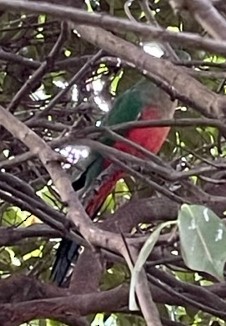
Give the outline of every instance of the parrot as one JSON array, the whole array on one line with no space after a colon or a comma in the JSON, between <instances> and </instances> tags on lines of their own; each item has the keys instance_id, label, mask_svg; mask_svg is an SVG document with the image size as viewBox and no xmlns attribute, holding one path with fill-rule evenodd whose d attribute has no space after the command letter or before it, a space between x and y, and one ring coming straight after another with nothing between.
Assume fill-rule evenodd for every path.
<instances>
[{"instance_id":1,"label":"parrot","mask_svg":"<svg viewBox=\"0 0 226 326\"><path fill-rule=\"evenodd\" d=\"M103 126L112 126L117 124L140 120L141 121L149 120L168 119L173 118L175 107L175 103L168 94L146 77L142 77L142 79L115 99L112 108L104 117L101 124ZM132 128L121 133L122 136L139 145L153 153L158 154L170 131L170 127L146 127L144 128ZM79 245L72 241L67 239L63 239L58 249L55 262L53 266L51 279L54 283L60 286L63 282L72 262L78 254ZM85 192L95 181L98 176L112 163L97 152L91 150L89 164L84 172L76 180L72 181L72 185L75 191L81 191ZM87 205L86 211L90 218L94 218L93 214L97 213L107 196L112 192L118 180L127 174L119 168L114 170L114 174L103 183L98 191ZM140 158L144 157L138 150L133 147L128 145L121 141L114 141L106 137L100 141L107 145Z\"/></svg>"}]
</instances>

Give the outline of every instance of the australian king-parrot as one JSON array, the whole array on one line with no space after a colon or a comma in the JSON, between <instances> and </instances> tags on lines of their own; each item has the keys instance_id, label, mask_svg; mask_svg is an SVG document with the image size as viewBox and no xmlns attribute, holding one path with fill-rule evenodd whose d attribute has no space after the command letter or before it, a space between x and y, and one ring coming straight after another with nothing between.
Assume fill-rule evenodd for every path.
<instances>
[{"instance_id":1,"label":"australian king-parrot","mask_svg":"<svg viewBox=\"0 0 226 326\"><path fill-rule=\"evenodd\" d=\"M173 117L175 106L168 94L148 79L144 78L118 97L116 99L111 110L103 119L102 125L109 126L122 123L139 120L148 120L169 119ZM146 127L144 128L135 128L128 130L123 133L124 137L140 145L150 151L156 154L158 153L167 137L170 127ZM56 284L60 285L63 281L72 261L78 254L79 245L67 239L63 239L58 250L56 260L53 267L52 274L52 279ZM96 152L91 152L90 163L85 171L79 178L72 182L74 190L87 189L110 163L102 156ZM117 181L126 174L120 169L116 169L114 175L107 179L107 182L103 182L99 190L86 208L87 214L92 218L94 218L93 214L98 212L94 209L99 209L106 198L112 191ZM132 147L122 142L118 141L114 142L107 138L103 138L102 142L115 148L141 158L142 154Z\"/></svg>"}]
</instances>

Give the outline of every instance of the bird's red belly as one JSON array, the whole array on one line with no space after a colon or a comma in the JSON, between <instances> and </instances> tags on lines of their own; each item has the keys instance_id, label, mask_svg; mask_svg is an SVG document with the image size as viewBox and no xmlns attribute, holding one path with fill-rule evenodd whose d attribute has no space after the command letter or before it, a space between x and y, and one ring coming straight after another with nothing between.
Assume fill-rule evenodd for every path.
<instances>
[{"instance_id":1,"label":"bird's red belly","mask_svg":"<svg viewBox=\"0 0 226 326\"><path fill-rule=\"evenodd\" d=\"M135 128L129 131L125 136L125 138L156 154L158 153L162 146L169 132L170 127L147 127L143 128ZM119 168L111 178L109 182L102 185L101 189L99 191L98 198L96 197L90 202L87 208L87 212L92 215L95 211L97 206L102 204L104 200L107 196L113 189L116 183L119 179L123 177L124 172ZM119 141L114 144L114 148L138 157L143 157L142 153L136 149L132 146L126 144L123 142ZM145 108L143 112L141 120L149 120L157 119L162 118L160 117L156 108ZM111 161L107 160L104 163L104 168L108 167Z\"/></svg>"},{"instance_id":2,"label":"bird's red belly","mask_svg":"<svg viewBox=\"0 0 226 326\"><path fill-rule=\"evenodd\" d=\"M169 132L170 128L168 127L149 127L147 128L136 128L128 132L126 136L126 138L138 144L144 148L154 153L158 153L162 146ZM120 150L131 154L137 156L142 157L142 154L137 150L131 146L128 145L122 142L116 142L114 146L116 148Z\"/></svg>"}]
</instances>

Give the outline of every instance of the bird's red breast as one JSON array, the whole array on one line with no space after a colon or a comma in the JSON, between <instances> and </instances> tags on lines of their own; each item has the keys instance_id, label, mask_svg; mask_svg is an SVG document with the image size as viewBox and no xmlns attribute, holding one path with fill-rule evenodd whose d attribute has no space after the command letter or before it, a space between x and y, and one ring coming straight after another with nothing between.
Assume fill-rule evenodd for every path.
<instances>
[{"instance_id":1,"label":"bird's red breast","mask_svg":"<svg viewBox=\"0 0 226 326\"><path fill-rule=\"evenodd\" d=\"M138 144L144 148L154 153L158 153L167 137L170 127L146 127L144 128L134 128L128 131L125 137L130 140ZM113 189L117 181L124 176L124 172L119 169L108 180L108 182L104 183L92 200L89 203L87 207L87 212L91 217L95 212L103 203L103 202ZM161 110L153 107L144 109L141 115L140 120L156 120L165 118L161 116ZM117 149L135 156L140 157L144 156L137 150L133 147L128 145L123 142L117 141L113 147ZM106 169L109 165L111 161L107 160L104 165Z\"/></svg>"},{"instance_id":2,"label":"bird's red breast","mask_svg":"<svg viewBox=\"0 0 226 326\"><path fill-rule=\"evenodd\" d=\"M134 128L128 131L126 138L138 144L144 148L154 153L158 153L167 137L168 133L169 133L170 127L147 127L143 128ZM161 110L157 108L152 107L148 107L143 110L140 119L141 121L152 120L157 120L165 117L161 117ZM134 148L122 142L116 142L113 147L128 153L132 155L142 157L142 154Z\"/></svg>"}]
</instances>

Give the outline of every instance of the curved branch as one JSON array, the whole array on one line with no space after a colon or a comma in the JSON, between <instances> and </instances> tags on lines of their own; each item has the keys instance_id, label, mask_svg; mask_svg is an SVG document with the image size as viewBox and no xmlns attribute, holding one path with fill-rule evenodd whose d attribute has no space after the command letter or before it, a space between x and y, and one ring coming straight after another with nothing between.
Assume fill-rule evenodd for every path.
<instances>
[{"instance_id":1,"label":"curved branch","mask_svg":"<svg viewBox=\"0 0 226 326\"><path fill-rule=\"evenodd\" d=\"M226 42L218 42L211 39L204 39L203 37L189 33L180 33L167 31L161 28L127 20L118 18L111 16L94 13L91 14L86 11L63 5L56 5L49 3L32 2L20 0L13 0L9 1L5 0L0 0L0 8L5 9L12 9L15 11L19 11L24 10L24 11L49 14L63 20L66 18L77 24L85 24L88 29L89 29L88 25L99 26L116 32L121 30L139 33L140 35L152 37L152 39L169 42L175 42L181 45L199 48L225 55L226 53Z\"/></svg>"},{"instance_id":2,"label":"curved branch","mask_svg":"<svg viewBox=\"0 0 226 326\"><path fill-rule=\"evenodd\" d=\"M185 0L185 4L188 9L192 15L200 24L203 28L205 30L212 36L217 39L226 40L225 29L226 31L226 22L224 17L219 13L210 0Z\"/></svg>"}]
</instances>

